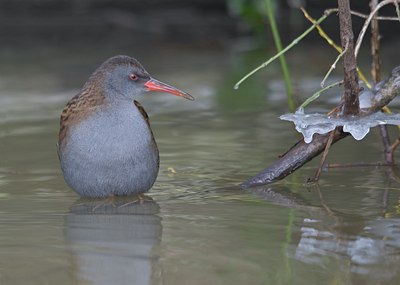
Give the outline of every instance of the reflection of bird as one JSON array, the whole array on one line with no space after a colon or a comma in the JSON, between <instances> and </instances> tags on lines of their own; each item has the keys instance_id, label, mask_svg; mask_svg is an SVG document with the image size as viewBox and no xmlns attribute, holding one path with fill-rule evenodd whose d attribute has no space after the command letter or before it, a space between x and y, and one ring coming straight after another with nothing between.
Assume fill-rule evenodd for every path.
<instances>
[{"instance_id":1,"label":"reflection of bird","mask_svg":"<svg viewBox=\"0 0 400 285\"><path fill-rule=\"evenodd\" d=\"M162 277L158 251L154 250L160 243L162 236L162 227L158 204L149 197L142 203L135 203L137 197L129 196L101 200L109 202L98 207L98 200L81 198L69 207L70 211L64 218L64 235L70 262L69 270L71 278L78 284L116 284L120 285L129 284L142 285L159 284Z\"/></svg>"},{"instance_id":2,"label":"reflection of bird","mask_svg":"<svg viewBox=\"0 0 400 285\"><path fill-rule=\"evenodd\" d=\"M159 162L159 156L158 149L151 130L146 112L140 104L134 99L146 91L160 91L183 97L190 100L195 100L191 95L152 78L137 60L127 56L115 56L104 62L90 77L79 94L72 98L68 103L61 114L58 146L58 153L65 180L69 186L82 196L93 197L101 197L139 194L148 191L152 186L158 174Z\"/></svg>"}]
</instances>

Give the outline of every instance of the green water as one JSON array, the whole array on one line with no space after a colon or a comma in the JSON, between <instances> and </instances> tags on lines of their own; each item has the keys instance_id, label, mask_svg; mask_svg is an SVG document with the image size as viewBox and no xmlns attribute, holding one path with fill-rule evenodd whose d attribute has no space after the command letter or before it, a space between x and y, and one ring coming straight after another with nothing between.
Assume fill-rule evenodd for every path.
<instances>
[{"instance_id":1,"label":"green water","mask_svg":"<svg viewBox=\"0 0 400 285\"><path fill-rule=\"evenodd\" d=\"M323 173L319 186L307 186L303 183L314 173L318 158L280 183L248 191L239 188L238 184L272 163L298 139L289 122L278 121L277 117L287 111L278 65L260 74L236 91L231 88L236 79L260 61L263 52L236 51L230 48L210 49L165 48L157 52L157 59L142 49L134 54L155 77L192 93L197 99L193 102L163 94L149 94L141 101L149 114L161 156L160 174L145 203L117 200L114 205L82 200L64 183L59 167L55 148L60 110L80 87L93 69L111 53L129 53L129 50L87 51L73 55L64 50L34 50L38 56L16 57L17 51L3 53L2 73L7 74L0 84L0 284L257 284L400 284L400 189L396 172L389 169L372 167L335 169ZM337 163L381 160L381 146L378 132L374 129L365 141L357 142L348 138L334 146L327 160ZM315 50L314 56L320 59L319 64L304 71L305 58L292 58L296 91L306 98L318 84L317 74L322 74L330 61ZM334 106L326 98L323 109ZM14 66L22 63L26 65L22 71Z\"/></svg>"}]
</instances>

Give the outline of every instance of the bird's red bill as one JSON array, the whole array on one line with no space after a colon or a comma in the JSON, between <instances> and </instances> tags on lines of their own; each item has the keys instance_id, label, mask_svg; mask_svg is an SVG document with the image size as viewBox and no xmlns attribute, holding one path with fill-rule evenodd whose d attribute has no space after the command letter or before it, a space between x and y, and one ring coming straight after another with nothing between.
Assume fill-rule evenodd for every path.
<instances>
[{"instance_id":1,"label":"bird's red bill","mask_svg":"<svg viewBox=\"0 0 400 285\"><path fill-rule=\"evenodd\" d=\"M194 97L193 97L189 94L174 87L159 81L152 78L144 84L147 87L148 91L156 91L169 93L178 96L182 97L189 100L194 100Z\"/></svg>"}]
</instances>

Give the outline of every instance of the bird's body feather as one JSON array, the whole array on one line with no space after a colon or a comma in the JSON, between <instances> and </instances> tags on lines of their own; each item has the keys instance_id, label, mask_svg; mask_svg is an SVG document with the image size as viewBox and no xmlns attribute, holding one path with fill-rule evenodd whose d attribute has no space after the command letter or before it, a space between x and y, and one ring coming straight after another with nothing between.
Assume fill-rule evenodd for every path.
<instances>
[{"instance_id":1,"label":"bird's body feather","mask_svg":"<svg viewBox=\"0 0 400 285\"><path fill-rule=\"evenodd\" d=\"M128 195L144 193L151 188L157 177L159 166L159 152L151 130L148 117L144 109L135 99L149 90L167 92L193 101L193 96L180 90L152 78L136 59L126 56L115 56L104 62L90 77L80 92L68 102L61 115L60 124L59 140L57 146L58 155L65 180L69 186L82 196L91 197L102 197Z\"/></svg>"},{"instance_id":2,"label":"bird's body feather","mask_svg":"<svg viewBox=\"0 0 400 285\"><path fill-rule=\"evenodd\" d=\"M83 121L70 127L60 156L61 164L66 182L80 195L94 197L137 194L145 192L151 188L158 174L159 157L157 147L147 120L133 102L129 104L121 102L102 105L103 110L90 115Z\"/></svg>"}]
</instances>

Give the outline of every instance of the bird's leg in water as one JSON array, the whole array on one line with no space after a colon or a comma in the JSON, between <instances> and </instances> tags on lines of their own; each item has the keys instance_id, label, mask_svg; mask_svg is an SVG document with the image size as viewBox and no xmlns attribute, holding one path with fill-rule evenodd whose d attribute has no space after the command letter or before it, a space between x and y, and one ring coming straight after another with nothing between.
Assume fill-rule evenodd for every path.
<instances>
[{"instance_id":1,"label":"bird's leg in water","mask_svg":"<svg viewBox=\"0 0 400 285\"><path fill-rule=\"evenodd\" d=\"M114 196L112 196L105 199L101 199L103 200L97 201L99 202L92 210L92 212L94 212L99 208L102 206L110 204L111 205L115 208L116 206L114 200Z\"/></svg>"}]
</instances>

